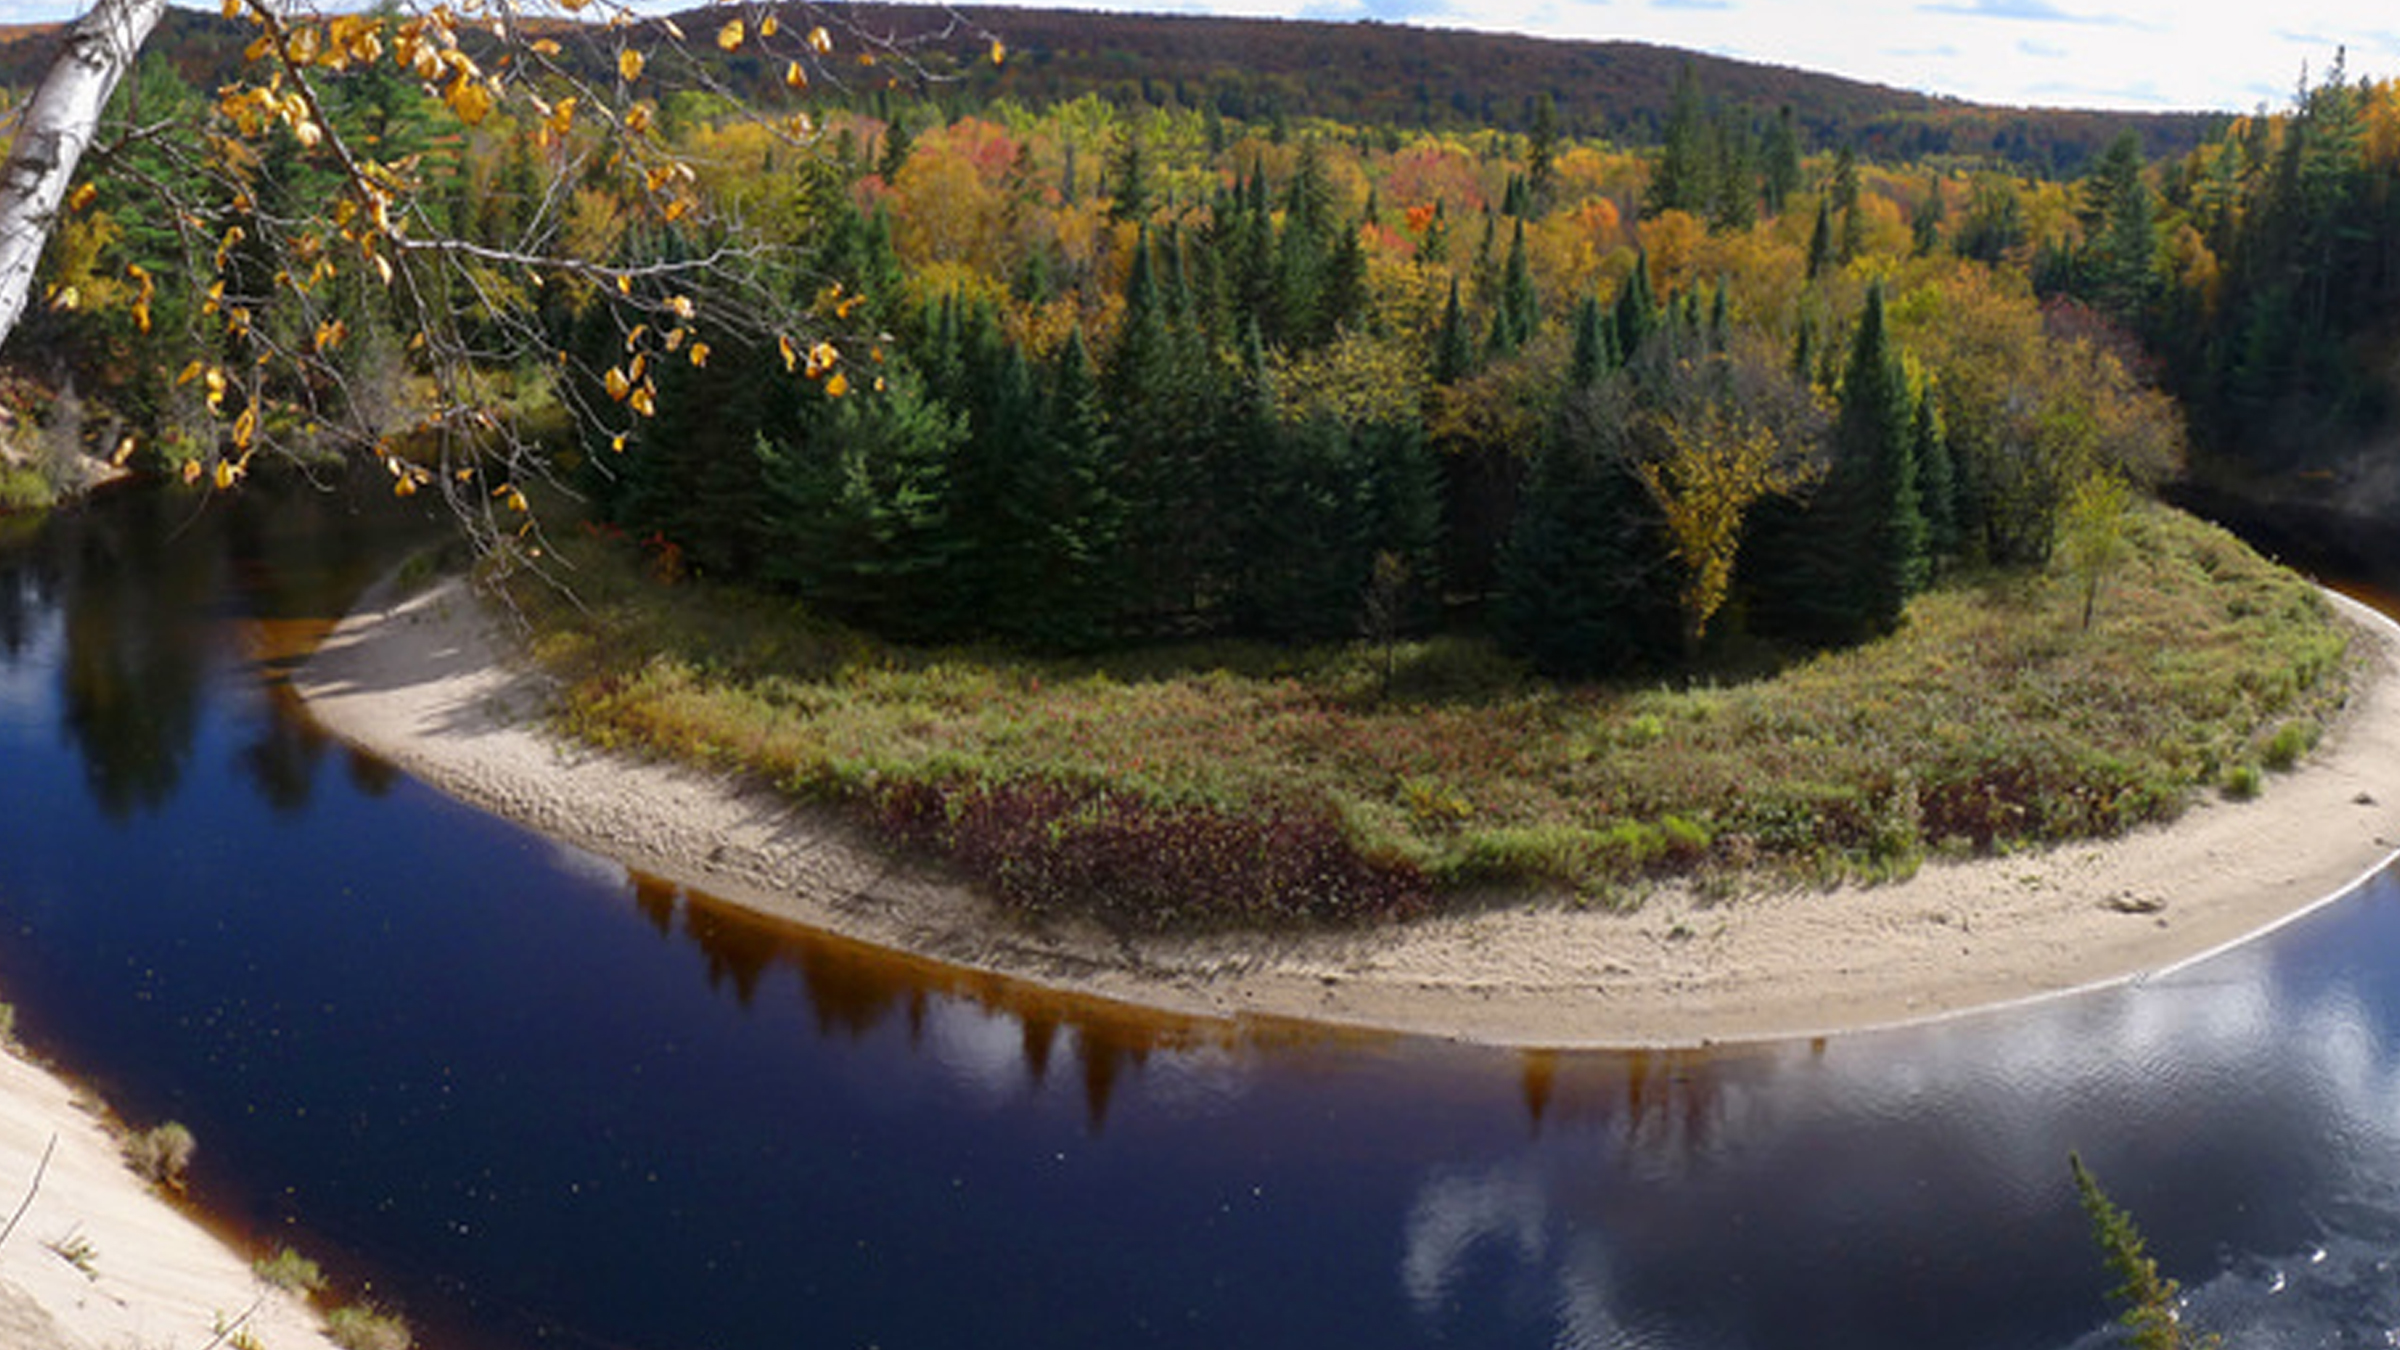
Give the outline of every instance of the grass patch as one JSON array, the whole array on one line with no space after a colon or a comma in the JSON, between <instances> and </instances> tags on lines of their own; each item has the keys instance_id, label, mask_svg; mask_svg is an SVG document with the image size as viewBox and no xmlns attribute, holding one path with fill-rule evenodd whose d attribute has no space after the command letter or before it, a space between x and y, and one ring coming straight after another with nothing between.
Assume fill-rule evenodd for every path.
<instances>
[{"instance_id":1,"label":"grass patch","mask_svg":"<svg viewBox=\"0 0 2400 1350\"><path fill-rule=\"evenodd\" d=\"M1400 645L1387 698L1380 649L1361 644L1300 650L1219 642L1060 662L987 650L898 648L816 618L786 598L658 581L639 550L595 535L557 540L572 562L573 602L532 583L518 593L540 656L565 682L564 729L593 743L749 772L801 799L846 809L893 844L940 854L1008 903L1031 911L1079 910L1133 928L1367 920L1463 902L1497 885L1607 895L1660 878L1903 876L1922 859L2103 836L2170 816L2246 764L2296 763L2346 693L2346 632L2314 589L2215 528L2160 508L2131 521L2132 554L2111 580L2112 608L2086 633L2071 579L2037 574L1971 578L1918 598L1895 637L1758 673L1727 670L1684 686L1552 686L1475 640L1447 637Z\"/></svg>"}]
</instances>

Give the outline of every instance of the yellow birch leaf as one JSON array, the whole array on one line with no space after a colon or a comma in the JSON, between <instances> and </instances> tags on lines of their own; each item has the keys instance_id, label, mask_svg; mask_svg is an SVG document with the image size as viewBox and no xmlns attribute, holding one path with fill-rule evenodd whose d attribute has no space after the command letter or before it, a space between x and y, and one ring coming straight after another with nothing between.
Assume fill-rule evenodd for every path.
<instances>
[{"instance_id":1,"label":"yellow birch leaf","mask_svg":"<svg viewBox=\"0 0 2400 1350\"><path fill-rule=\"evenodd\" d=\"M623 434L617 434L612 437L611 444L611 452L620 454L625 450L626 438Z\"/></svg>"},{"instance_id":2,"label":"yellow birch leaf","mask_svg":"<svg viewBox=\"0 0 2400 1350\"><path fill-rule=\"evenodd\" d=\"M404 474L396 479L394 489L394 496L404 498L411 496L418 490L418 485L413 476Z\"/></svg>"},{"instance_id":3,"label":"yellow birch leaf","mask_svg":"<svg viewBox=\"0 0 2400 1350\"><path fill-rule=\"evenodd\" d=\"M824 387L826 393L829 397L838 398L843 397L849 390L848 381L843 373L836 371L826 381Z\"/></svg>"},{"instance_id":4,"label":"yellow birch leaf","mask_svg":"<svg viewBox=\"0 0 2400 1350\"><path fill-rule=\"evenodd\" d=\"M646 103L637 103L625 111L624 118L625 129L630 133L639 134L647 130L651 123L652 117L650 105Z\"/></svg>"},{"instance_id":5,"label":"yellow birch leaf","mask_svg":"<svg viewBox=\"0 0 2400 1350\"><path fill-rule=\"evenodd\" d=\"M649 329L646 323L636 325L626 336L623 344L625 350L632 351L640 346L643 338L648 334Z\"/></svg>"},{"instance_id":6,"label":"yellow birch leaf","mask_svg":"<svg viewBox=\"0 0 2400 1350\"><path fill-rule=\"evenodd\" d=\"M201 374L203 369L203 364L197 360L193 360L180 372L175 382L178 387L187 384Z\"/></svg>"},{"instance_id":7,"label":"yellow birch leaf","mask_svg":"<svg viewBox=\"0 0 2400 1350\"><path fill-rule=\"evenodd\" d=\"M185 461L181 471L182 481L188 485L197 482L203 472L202 466L197 460Z\"/></svg>"},{"instance_id":8,"label":"yellow birch leaf","mask_svg":"<svg viewBox=\"0 0 2400 1350\"><path fill-rule=\"evenodd\" d=\"M745 40L746 30L744 22L738 18L725 24L718 33L716 40L720 49L729 52L737 50Z\"/></svg>"},{"instance_id":9,"label":"yellow birch leaf","mask_svg":"<svg viewBox=\"0 0 2400 1350\"><path fill-rule=\"evenodd\" d=\"M694 316L695 306L688 296L678 294L670 297L665 302L666 307L679 319L688 321Z\"/></svg>"},{"instance_id":10,"label":"yellow birch leaf","mask_svg":"<svg viewBox=\"0 0 2400 1350\"><path fill-rule=\"evenodd\" d=\"M759 36L763 39L772 38L779 30L780 24L776 16L770 14L761 18L759 25Z\"/></svg>"},{"instance_id":11,"label":"yellow birch leaf","mask_svg":"<svg viewBox=\"0 0 2400 1350\"><path fill-rule=\"evenodd\" d=\"M655 403L651 386L645 385L633 390L628 400L628 405L638 414L645 417L655 416Z\"/></svg>"},{"instance_id":12,"label":"yellow birch leaf","mask_svg":"<svg viewBox=\"0 0 2400 1350\"><path fill-rule=\"evenodd\" d=\"M798 61L790 61L784 74L784 81L788 87L797 89L806 87L809 83L809 76Z\"/></svg>"},{"instance_id":13,"label":"yellow birch leaf","mask_svg":"<svg viewBox=\"0 0 2400 1350\"><path fill-rule=\"evenodd\" d=\"M799 361L799 354L795 345L789 336L785 335L778 338L781 354L788 371L795 369Z\"/></svg>"},{"instance_id":14,"label":"yellow birch leaf","mask_svg":"<svg viewBox=\"0 0 2400 1350\"><path fill-rule=\"evenodd\" d=\"M614 401L622 402L626 399L632 387L622 369L611 367L604 376L604 387L609 397Z\"/></svg>"},{"instance_id":15,"label":"yellow birch leaf","mask_svg":"<svg viewBox=\"0 0 2400 1350\"><path fill-rule=\"evenodd\" d=\"M627 48L618 55L618 67L621 77L627 84L639 80L645 65L645 59L640 52Z\"/></svg>"},{"instance_id":16,"label":"yellow birch leaf","mask_svg":"<svg viewBox=\"0 0 2400 1350\"><path fill-rule=\"evenodd\" d=\"M220 460L215 467L213 475L214 484L219 490L230 489L235 483L238 473L232 461Z\"/></svg>"},{"instance_id":17,"label":"yellow birch leaf","mask_svg":"<svg viewBox=\"0 0 2400 1350\"><path fill-rule=\"evenodd\" d=\"M570 96L563 99L549 115L547 126L554 134L564 136L572 128L577 102L576 97Z\"/></svg>"},{"instance_id":18,"label":"yellow birch leaf","mask_svg":"<svg viewBox=\"0 0 2400 1350\"><path fill-rule=\"evenodd\" d=\"M394 274L393 268L389 260L379 255L375 255L373 262L382 283L388 286L392 282Z\"/></svg>"},{"instance_id":19,"label":"yellow birch leaf","mask_svg":"<svg viewBox=\"0 0 2400 1350\"><path fill-rule=\"evenodd\" d=\"M646 354L636 354L629 364L627 375L628 379L636 383L642 382L647 367Z\"/></svg>"},{"instance_id":20,"label":"yellow birch leaf","mask_svg":"<svg viewBox=\"0 0 2400 1350\"><path fill-rule=\"evenodd\" d=\"M822 26L813 27L807 37L807 44L820 55L832 52L833 42L827 29Z\"/></svg>"},{"instance_id":21,"label":"yellow birch leaf","mask_svg":"<svg viewBox=\"0 0 2400 1350\"><path fill-rule=\"evenodd\" d=\"M491 111L493 100L488 90L480 80L462 74L452 82L445 94L445 102L460 120L470 126L479 125Z\"/></svg>"},{"instance_id":22,"label":"yellow birch leaf","mask_svg":"<svg viewBox=\"0 0 2400 1350\"><path fill-rule=\"evenodd\" d=\"M68 207L71 212L80 213L89 208L98 195L96 185L88 181L78 185L68 197Z\"/></svg>"},{"instance_id":23,"label":"yellow birch leaf","mask_svg":"<svg viewBox=\"0 0 2400 1350\"><path fill-rule=\"evenodd\" d=\"M706 367L710 353L710 346L704 342L693 343L689 356L691 364L696 367Z\"/></svg>"},{"instance_id":24,"label":"yellow birch leaf","mask_svg":"<svg viewBox=\"0 0 2400 1350\"><path fill-rule=\"evenodd\" d=\"M221 8L223 17L230 20L240 16L242 9L242 0L224 0Z\"/></svg>"},{"instance_id":25,"label":"yellow birch leaf","mask_svg":"<svg viewBox=\"0 0 2400 1350\"><path fill-rule=\"evenodd\" d=\"M1006 51L1004 43L998 39L994 39L991 44L989 52L989 58L994 67L1003 64L1006 56Z\"/></svg>"},{"instance_id":26,"label":"yellow birch leaf","mask_svg":"<svg viewBox=\"0 0 2400 1350\"><path fill-rule=\"evenodd\" d=\"M122 468L130 458L137 446L136 436L126 435L120 441L110 458L111 466Z\"/></svg>"},{"instance_id":27,"label":"yellow birch leaf","mask_svg":"<svg viewBox=\"0 0 2400 1350\"><path fill-rule=\"evenodd\" d=\"M248 406L239 414L232 428L232 438L236 448L247 449L255 435L257 427L257 416L255 406Z\"/></svg>"},{"instance_id":28,"label":"yellow birch leaf","mask_svg":"<svg viewBox=\"0 0 2400 1350\"><path fill-rule=\"evenodd\" d=\"M546 57L556 57L562 50L557 42L547 39L539 39L531 44L531 49L535 54Z\"/></svg>"},{"instance_id":29,"label":"yellow birch leaf","mask_svg":"<svg viewBox=\"0 0 2400 1350\"><path fill-rule=\"evenodd\" d=\"M616 287L621 294L630 295L630 276L621 274L615 278Z\"/></svg>"}]
</instances>

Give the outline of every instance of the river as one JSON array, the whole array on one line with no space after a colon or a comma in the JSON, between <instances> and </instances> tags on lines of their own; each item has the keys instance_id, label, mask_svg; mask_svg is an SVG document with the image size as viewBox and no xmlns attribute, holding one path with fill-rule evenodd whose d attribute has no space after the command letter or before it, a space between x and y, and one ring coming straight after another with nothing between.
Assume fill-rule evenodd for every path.
<instances>
[{"instance_id":1,"label":"river","mask_svg":"<svg viewBox=\"0 0 2400 1350\"><path fill-rule=\"evenodd\" d=\"M2066 1157L2079 1150L2192 1294L2191 1318L2247 1347L2400 1344L2400 881L2388 875L2271 937L2163 979L1931 1027L1709 1053L1523 1054L1284 1027L1239 1029L1066 1000L759 921L466 809L317 733L277 679L399 545L429 529L330 496L257 493L204 513L182 496L130 492L0 540L0 981L27 1042L141 1123L179 1118L201 1141L193 1193L231 1232L298 1247L405 1314L439 1350L542 1347L1528 1346L2040 1348L2103 1344L2109 1283L2075 1205Z\"/></svg>"}]
</instances>

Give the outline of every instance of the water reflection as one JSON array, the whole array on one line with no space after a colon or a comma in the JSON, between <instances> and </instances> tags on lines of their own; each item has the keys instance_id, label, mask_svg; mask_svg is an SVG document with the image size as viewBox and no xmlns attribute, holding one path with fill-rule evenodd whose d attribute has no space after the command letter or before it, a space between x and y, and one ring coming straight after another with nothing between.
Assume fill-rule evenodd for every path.
<instances>
[{"instance_id":1,"label":"water reflection","mask_svg":"<svg viewBox=\"0 0 2400 1350\"><path fill-rule=\"evenodd\" d=\"M1434 1168L1420 1181L1407 1224L1399 1282L1428 1324L1449 1332L1465 1291L1489 1285L1497 1261L1512 1280L1543 1285L1557 1345L1793 1346L1917 1344L2023 1346L2066 1343L2103 1319L2102 1278L2067 1176L2066 1155L2078 1150L2145 1226L2166 1265L2209 1291L2194 1313L2246 1343L2255 1323L2289 1317L2289 1301L2268 1308L2253 1253L2292 1253L2326 1243L2385 1259L2400 1221L2400 1064L2394 1050L2395 1008L2362 996L2356 944L2382 926L2400 885L2387 875L2347 909L2316 918L2270 946L2246 948L2168 980L1992 1017L1898 1033L1708 1056L1522 1056L1519 1073L1534 1137L1503 1156ZM2367 1320L2391 1326L2387 1288Z\"/></svg>"},{"instance_id":2,"label":"water reflection","mask_svg":"<svg viewBox=\"0 0 2400 1350\"><path fill-rule=\"evenodd\" d=\"M958 1079L989 1092L1042 1090L1062 1052L1072 1059L1090 1133L1103 1131L1121 1081L1141 1074L1157 1055L1174 1054L1187 1086L1202 1063L1229 1064L1266 1049L1371 1044L1389 1038L1297 1023L1235 1022L1182 1016L1066 994L995 975L948 966L807 928L775 922L645 873L618 872L636 913L660 936L689 943L703 955L706 983L750 1009L779 970L793 977L817 1037L860 1043L895 1025L908 1051L933 1058ZM614 866L583 855L573 867Z\"/></svg>"}]
</instances>

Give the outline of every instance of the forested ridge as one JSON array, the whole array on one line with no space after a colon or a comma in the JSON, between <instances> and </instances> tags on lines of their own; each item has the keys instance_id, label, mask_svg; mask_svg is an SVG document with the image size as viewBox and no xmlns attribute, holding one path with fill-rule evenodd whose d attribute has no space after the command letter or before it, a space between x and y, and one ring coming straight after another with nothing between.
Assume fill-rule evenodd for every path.
<instances>
[{"instance_id":1,"label":"forested ridge","mask_svg":"<svg viewBox=\"0 0 2400 1350\"><path fill-rule=\"evenodd\" d=\"M1224 639L1381 653L1376 699L1503 695L1511 726L1552 724L1517 704L1520 677L1742 679L1906 630L1913 605L2071 576L2079 632L2109 626L2103 588L2140 540L2183 559L2145 585L2229 567L2217 543L2164 542L2136 503L2182 467L2188 419L2219 454L2273 444L2253 428L2377 420L2368 296L2385 285L2393 91L2331 74L2296 105L2154 162L2130 125L2071 179L2029 172L1999 154L1879 157L1863 128L1833 142L1791 102L1747 103L1681 61L1663 106L1628 118L1656 134L1616 140L1583 92L1535 92L1496 124L1332 119L1206 84L1019 100L1005 83L1027 54L994 43L975 77L934 53L814 81L795 63L763 93L737 19L713 43L621 38L610 78L688 61L705 87L636 101L622 121L661 157L583 154L571 97L512 116L465 79L441 87L375 72L329 81L318 116L409 167L461 266L435 283L310 259L307 220L350 220L349 184L276 94L204 94L191 48L152 50L118 99L142 133L111 148L52 248L32 339L60 371L37 440L230 487L269 439L304 459L361 436L402 493L436 483L508 521L495 554L546 571L572 519L669 588L702 583L793 604L809 660L849 670L862 632L910 646L975 643L1014 660L1096 659ZM1110 773L916 729L772 770L794 789L864 806L890 830L1007 868L1044 836L1058 871L1034 890L1144 890L1073 844L1128 858L1279 855L1318 877L1212 882L1310 912L1369 912L1424 878L1583 881L1673 859L1900 859L1928 846L2101 832L2156 815L2245 762L2333 668L2291 597L2248 610L2297 627L2161 760L2128 759L2130 719L2060 743L2035 723L1984 732L1933 767L1869 757L1850 779L1802 779L1718 803L1625 789L1493 817L1434 778L1406 772L1368 788L1135 756ZM416 447L483 428L541 438L548 475L580 504L535 512L522 483ZM594 731L616 737L658 715L619 698L646 678L614 669L590 687ZM731 258L750 302L699 310L677 281L692 260ZM161 182L228 195L210 230L155 207ZM561 254L589 265L545 274L522 259ZM2042 645L1991 661L2049 663Z\"/></svg>"}]
</instances>

